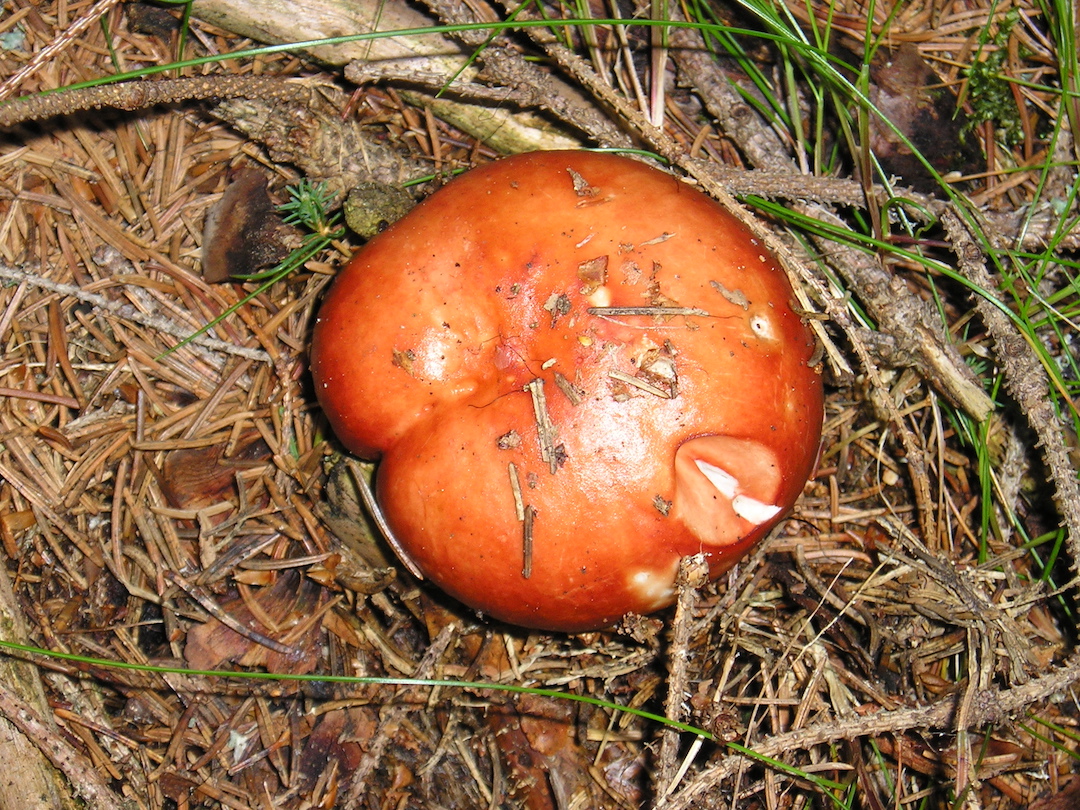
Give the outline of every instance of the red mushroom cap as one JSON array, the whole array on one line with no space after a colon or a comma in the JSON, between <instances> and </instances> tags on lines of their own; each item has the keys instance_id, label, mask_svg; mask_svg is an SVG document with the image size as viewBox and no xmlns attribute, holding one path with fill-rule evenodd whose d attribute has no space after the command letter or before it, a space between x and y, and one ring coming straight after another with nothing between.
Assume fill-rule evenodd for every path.
<instances>
[{"instance_id":1,"label":"red mushroom cap","mask_svg":"<svg viewBox=\"0 0 1080 810\"><path fill-rule=\"evenodd\" d=\"M822 379L810 364L815 340L794 309L792 289L774 259L751 233L718 203L673 177L631 159L587 152L543 152L510 157L467 173L441 189L360 251L333 285L315 325L311 361L317 395L338 438L353 453L381 461L377 481L378 501L404 552L421 572L458 600L493 617L528 627L572 631L605 627L629 612L648 613L671 603L679 558L704 551L714 577L731 567L789 511L812 471L819 445L823 410Z\"/></svg>"}]
</instances>

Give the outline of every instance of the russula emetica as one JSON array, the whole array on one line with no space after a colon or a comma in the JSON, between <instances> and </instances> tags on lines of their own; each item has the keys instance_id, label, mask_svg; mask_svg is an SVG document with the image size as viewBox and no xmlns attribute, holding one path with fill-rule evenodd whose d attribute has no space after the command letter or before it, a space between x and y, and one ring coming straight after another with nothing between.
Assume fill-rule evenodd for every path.
<instances>
[{"instance_id":1,"label":"russula emetica","mask_svg":"<svg viewBox=\"0 0 1080 810\"><path fill-rule=\"evenodd\" d=\"M379 461L376 496L403 552L423 574L461 602L494 618L533 628L573 631L605 627L628 613L649 613L671 603L679 558L703 551L714 577L731 567L790 510L813 470L820 439L824 397L811 333L794 309L792 289L776 262L753 235L720 205L678 179L628 158L584 152L544 152L509 157L456 178L362 248L333 285L318 314L310 362L317 395L335 434L352 453Z\"/></svg>"}]
</instances>

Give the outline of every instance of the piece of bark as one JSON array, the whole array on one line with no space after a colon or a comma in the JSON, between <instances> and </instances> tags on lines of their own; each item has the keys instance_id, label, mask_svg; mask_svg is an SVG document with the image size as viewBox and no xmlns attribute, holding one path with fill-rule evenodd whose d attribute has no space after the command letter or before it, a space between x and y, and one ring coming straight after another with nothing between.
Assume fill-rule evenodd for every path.
<instances>
[{"instance_id":1,"label":"piece of bark","mask_svg":"<svg viewBox=\"0 0 1080 810\"><path fill-rule=\"evenodd\" d=\"M222 283L231 279L255 274L284 260L292 250L302 246L302 235L298 228L284 223L268 193L266 175L258 169L244 168L236 174L220 199L210 208L205 219L202 249L202 276L209 283Z\"/></svg>"},{"instance_id":2,"label":"piece of bark","mask_svg":"<svg viewBox=\"0 0 1080 810\"><path fill-rule=\"evenodd\" d=\"M1080 777L1074 776L1058 793L1047 796L1038 800L1029 806L1028 810L1072 810L1080 805Z\"/></svg>"},{"instance_id":3,"label":"piece of bark","mask_svg":"<svg viewBox=\"0 0 1080 810\"><path fill-rule=\"evenodd\" d=\"M162 467L163 476L162 485L163 494L173 508L195 511L227 501L237 502L239 495L237 473L270 463L271 450L257 431L249 431L241 435L230 455L226 456L227 447L224 443L200 447L178 449L166 452Z\"/></svg>"},{"instance_id":4,"label":"piece of bark","mask_svg":"<svg viewBox=\"0 0 1080 810\"><path fill-rule=\"evenodd\" d=\"M361 182L372 182L395 185L431 172L430 167L386 143L369 138L356 118L343 119L340 112L347 104L343 94L329 87L311 92L305 101L280 101L255 97L234 97L215 106L211 113L264 146L272 161L293 165L314 184L322 184L330 198L340 200Z\"/></svg>"},{"instance_id":5,"label":"piece of bark","mask_svg":"<svg viewBox=\"0 0 1080 810\"><path fill-rule=\"evenodd\" d=\"M423 28L436 25L435 21L406 3L375 0L313 0L301 4L280 0L195 0L193 15L220 27L265 43L299 42L366 32ZM397 71L415 69L418 73L442 75L447 82L460 73L470 55L461 46L441 36L435 35L403 35L297 50L326 65L339 67L351 63L384 65ZM523 115L505 107L477 105L427 96L408 97L409 102L430 106L435 114L500 152L509 153L541 149L574 148L578 142L533 116ZM476 73L473 67L461 77L467 79Z\"/></svg>"},{"instance_id":6,"label":"piece of bark","mask_svg":"<svg viewBox=\"0 0 1080 810\"><path fill-rule=\"evenodd\" d=\"M73 808L78 804L70 793L70 786L34 743L0 713L0 759L6 771L0 781L0 810L51 810ZM28 704L45 719L51 716L38 671L34 666L11 655L0 655L0 682L8 685L24 703ZM26 644L28 637L6 568L0 564L0 638Z\"/></svg>"}]
</instances>

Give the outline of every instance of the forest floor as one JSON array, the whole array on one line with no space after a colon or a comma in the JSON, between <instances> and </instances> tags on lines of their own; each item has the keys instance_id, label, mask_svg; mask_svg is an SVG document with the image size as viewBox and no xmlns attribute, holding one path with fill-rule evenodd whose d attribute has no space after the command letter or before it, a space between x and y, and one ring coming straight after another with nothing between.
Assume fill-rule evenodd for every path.
<instances>
[{"instance_id":1,"label":"forest floor","mask_svg":"<svg viewBox=\"0 0 1080 810\"><path fill-rule=\"evenodd\" d=\"M259 53L165 71L156 89L117 84L0 107L0 485L0 759L12 772L0 808L71 806L161 808L868 808L1065 809L1080 805L1075 585L1080 544L1077 173L1080 120L1075 59L1061 56L1080 28L1071 3L928 2L822 6L716 2L679 11L717 26L707 47L697 29L673 30L667 42L640 26L537 28L349 43L364 53L397 43L431 66L432 78L328 48ZM317 407L306 364L313 317L328 283L363 239L327 223L317 252L265 283L229 277L277 265L306 235L273 217L302 178L324 183L335 203L357 181L412 182L417 195L506 151L575 145L643 149L727 204L757 208L761 233L780 251L821 338L827 397L821 460L792 514L743 562L719 581L681 592L679 606L628 628L571 635L523 631L479 618L398 566L356 504L351 471ZM271 3L201 0L193 6L11 0L0 15L0 100L176 61L237 52L265 43L347 33L369 11L383 29L505 19L498 3L295 4L279 19ZM448 98L435 95L474 50L481 55ZM608 16L616 5L578 3L573 15ZM864 113L870 101L898 126L892 131Z\"/></svg>"}]
</instances>

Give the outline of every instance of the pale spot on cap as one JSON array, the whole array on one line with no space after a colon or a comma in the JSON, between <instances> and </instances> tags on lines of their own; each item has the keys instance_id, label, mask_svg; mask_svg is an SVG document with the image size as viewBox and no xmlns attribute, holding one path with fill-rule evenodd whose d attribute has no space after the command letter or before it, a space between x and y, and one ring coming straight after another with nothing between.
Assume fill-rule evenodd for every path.
<instances>
[{"instance_id":1,"label":"pale spot on cap","mask_svg":"<svg viewBox=\"0 0 1080 810\"><path fill-rule=\"evenodd\" d=\"M751 328L758 337L775 341L776 337L771 320L764 316L760 315L756 315L750 318L750 324Z\"/></svg>"},{"instance_id":2,"label":"pale spot on cap","mask_svg":"<svg viewBox=\"0 0 1080 810\"><path fill-rule=\"evenodd\" d=\"M607 285L599 287L588 296L587 299L591 306L603 308L610 306L612 299L612 291Z\"/></svg>"},{"instance_id":3,"label":"pale spot on cap","mask_svg":"<svg viewBox=\"0 0 1080 810\"><path fill-rule=\"evenodd\" d=\"M668 572L652 570L639 570L631 575L628 582L630 590L641 600L645 610L654 610L669 604L673 599L675 591L674 586L675 574L674 570Z\"/></svg>"}]
</instances>

